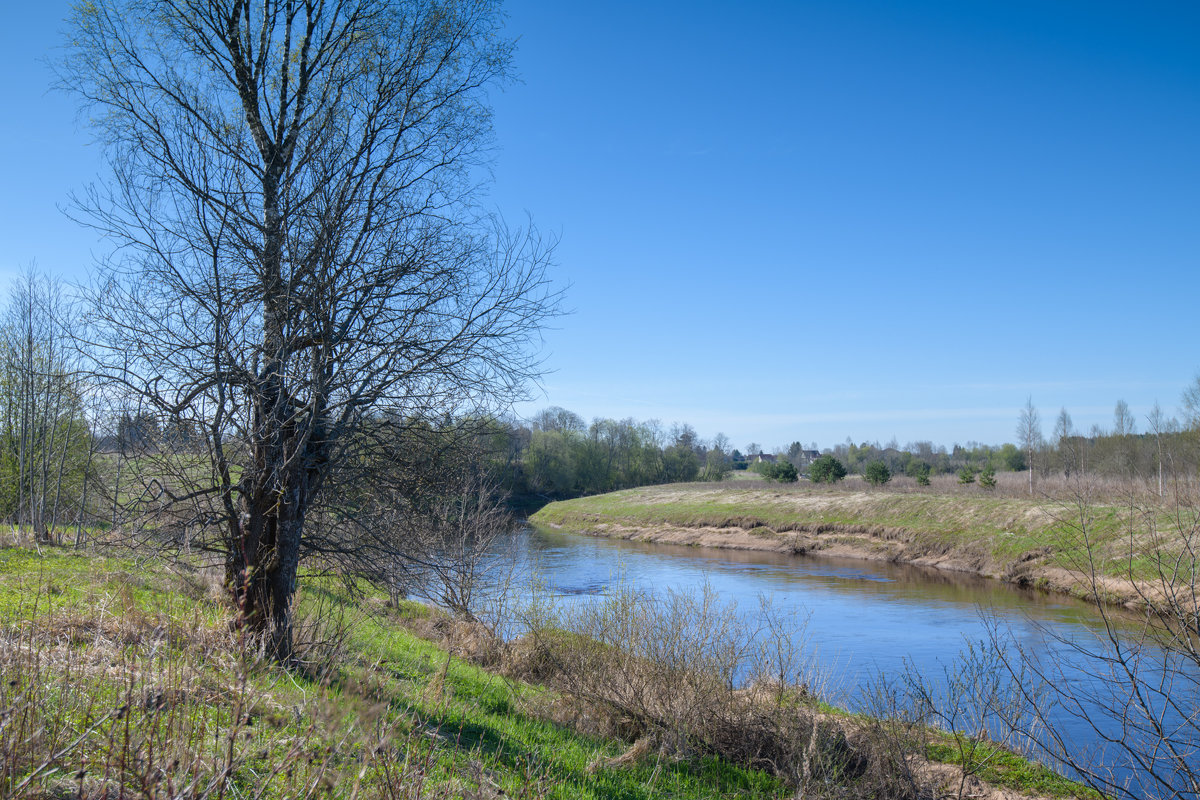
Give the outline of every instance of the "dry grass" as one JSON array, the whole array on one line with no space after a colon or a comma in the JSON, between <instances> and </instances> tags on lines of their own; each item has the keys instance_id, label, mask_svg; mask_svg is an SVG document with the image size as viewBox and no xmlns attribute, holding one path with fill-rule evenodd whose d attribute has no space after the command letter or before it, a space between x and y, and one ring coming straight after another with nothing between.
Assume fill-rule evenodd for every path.
<instances>
[{"instance_id":1,"label":"dry grass","mask_svg":"<svg viewBox=\"0 0 1200 800\"><path fill-rule=\"evenodd\" d=\"M594 761L589 769L609 768L649 758L659 761L703 753L768 771L786 781L797 797L848 798L1032 797L1036 792L1007 790L981 780L984 769L1000 759L1023 770L1019 778L993 770L996 780L1014 785L1036 781L1055 797L1090 796L1085 790L989 742L969 751L976 759L955 765L936 763L929 758L933 744L968 741L967 736L938 732L928 726L929 710L912 703L877 704L877 717L850 715L821 703L821 679L802 641L795 636L795 620L782 618L764 601L758 628L748 628L736 609L706 590L692 596L668 591L659 601L621 587L597 604L530 619L531 632L507 648L504 666L512 673L549 684L561 692L544 698L540 713L563 724L625 739L631 746L620 757ZM966 708L973 698L960 698Z\"/></svg>"},{"instance_id":2,"label":"dry grass","mask_svg":"<svg viewBox=\"0 0 1200 800\"><path fill-rule=\"evenodd\" d=\"M413 603L390 604L382 592L350 595L338 581L312 579L302 590L296 640L303 664L285 671L264 661L238 629L222 599L209 595L205 581L165 571L160 563L134 565L54 551L0 550L0 797L40 798L422 798L648 798L665 795L687 800L738 795L754 798L779 798L783 786L764 773L746 770L710 758L655 764L640 758L617 764L624 743L580 734L531 712L552 692L473 667L455 654L499 667L501 644L480 625L463 623ZM402 630L400 621L447 645L441 649Z\"/></svg>"},{"instance_id":3,"label":"dry grass","mask_svg":"<svg viewBox=\"0 0 1200 800\"><path fill-rule=\"evenodd\" d=\"M299 691L293 680L261 665L232 626L198 606L145 610L127 590L88 600L75 607L57 607L50 594L36 590L8 608L0 634L0 795L13 798L86 797L196 798L286 796L303 798L328 795L333 786L343 787L342 797L428 797L424 774L432 751L422 743L419 728L410 716L377 714L366 728L361 717L349 719L315 687Z\"/></svg>"},{"instance_id":4,"label":"dry grass","mask_svg":"<svg viewBox=\"0 0 1200 800\"><path fill-rule=\"evenodd\" d=\"M1170 558L1188 548L1186 532L1197 507L1183 491L1163 499L1141 487L1133 487L1120 502L1100 503L1097 498L1110 497L1111 485L1074 482L1072 495L1061 498L992 493L977 486L941 491L944 487L914 488L901 485L876 489L849 482L836 486L750 484L680 484L642 488L550 504L533 516L530 521L601 535L668 543L799 553L816 552L873 559L908 562L985 575L1017 583L1091 598L1094 580L1106 582L1106 600L1141 603L1147 591L1135 584L1159 580L1159 557ZM1193 579L1189 572L1174 577L1185 584Z\"/></svg>"}]
</instances>

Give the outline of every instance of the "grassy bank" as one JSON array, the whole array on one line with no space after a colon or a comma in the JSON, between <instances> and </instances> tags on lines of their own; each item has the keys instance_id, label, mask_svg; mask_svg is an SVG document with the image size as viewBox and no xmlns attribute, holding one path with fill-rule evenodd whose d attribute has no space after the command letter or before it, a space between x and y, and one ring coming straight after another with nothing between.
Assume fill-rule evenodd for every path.
<instances>
[{"instance_id":1,"label":"grassy bank","mask_svg":"<svg viewBox=\"0 0 1200 800\"><path fill-rule=\"evenodd\" d=\"M595 535L705 546L838 555L916 563L989 576L1019 584L1093 597L1092 574L1104 582L1103 595L1115 600L1132 600L1136 595L1128 579L1153 580L1160 570L1159 556L1172 556L1180 547L1178 531L1194 529L1194 510L1161 504L1130 506L1088 503L1078 498L1061 500L996 497L980 491L973 495L822 487L807 485L729 484L679 484L642 488L553 503L530 518L536 524L563 527ZM1176 579L1193 580L1190 570Z\"/></svg>"},{"instance_id":2,"label":"grassy bank","mask_svg":"<svg viewBox=\"0 0 1200 800\"><path fill-rule=\"evenodd\" d=\"M454 797L648 798L777 797L787 794L776 778L709 758L662 762L649 758L609 767L629 746L618 739L583 735L545 718L549 690L494 674L416 636L404 625L431 612L417 603L390 610L374 597L352 598L339 586L311 587L303 593L299 638L306 668L284 673L248 653L211 583L195 570L166 570L119 560L13 549L0 551L0 797L333 797L403 798Z\"/></svg>"},{"instance_id":3,"label":"grassy bank","mask_svg":"<svg viewBox=\"0 0 1200 800\"><path fill-rule=\"evenodd\" d=\"M339 583L309 578L302 591L296 634L303 664L286 672L262 661L243 637L212 579L196 567L135 562L58 550L0 549L0 797L94 797L597 798L770 798L792 796L794 789L773 770L749 768L695 746L668 751L616 702L563 694L562 686L614 687L607 669L620 648L597 647L595 641L557 632L509 646L414 602L392 607L370 590L352 592ZM699 724L711 727L719 721L743 746L746 732L784 717L816 721L842 750L821 756L832 764L856 763L846 743L874 725L805 700L803 706L773 704L759 717L743 693L733 692L720 720L703 713ZM976 765L972 771L989 783L1022 791L1018 796L1087 797L1091 794L1037 766L1003 752ZM909 775L920 775L931 797L960 779L954 738L918 730L913 751L898 751ZM832 797L853 797L852 781L864 779L839 767L820 778ZM647 662L622 658L627 684L655 673ZM643 699L661 691L676 700L681 690L674 680L643 685ZM972 796L1007 797L974 781ZM562 667L573 660L588 670L564 675ZM905 752L918 752L919 771Z\"/></svg>"}]
</instances>

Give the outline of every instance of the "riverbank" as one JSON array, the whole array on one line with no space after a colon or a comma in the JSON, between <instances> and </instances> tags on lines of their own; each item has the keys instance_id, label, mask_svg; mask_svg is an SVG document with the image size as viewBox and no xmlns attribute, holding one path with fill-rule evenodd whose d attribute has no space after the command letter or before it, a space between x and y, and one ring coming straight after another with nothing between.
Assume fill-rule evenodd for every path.
<instances>
[{"instance_id":1,"label":"riverbank","mask_svg":"<svg viewBox=\"0 0 1200 800\"><path fill-rule=\"evenodd\" d=\"M778 778L706 755L661 764L651 757L620 760L630 745L616 737L582 733L549 717L554 691L486 668L488 657L480 636L461 635L436 643L416 634L455 631L461 627L417 602L390 606L385 595L361 585L351 591L338 579L304 578L295 622L299 664L285 672L267 661L240 634L218 580L196 566L78 554L66 549L0 548L0 797L38 799L53 797L141 797L158 800L228 796L395 800L399 798L651 798L665 796L695 800L734 796L772 800L790 795Z\"/></svg>"},{"instance_id":2,"label":"riverbank","mask_svg":"<svg viewBox=\"0 0 1200 800\"><path fill-rule=\"evenodd\" d=\"M594 678L613 650L553 629L512 644L500 643L479 628L413 602L392 605L367 586L350 591L339 581L309 577L303 582L297 621L298 664L286 672L262 660L240 634L216 581L196 566L85 555L65 550L0 549L0 742L0 796L18 798L120 796L199 798L221 795L357 798L649 798L790 797L796 792L776 771L739 764L700 746L666 749L667 741L629 729L630 717L555 688L567 677ZM953 789L987 799L1095 797L1094 793L987 743L964 751L962 738L904 727L888 729L917 735L902 763L912 767L914 797L933 797ZM861 757L870 720L829 709L805 716L816 700L737 693L715 732L735 732L754 720L813 719L832 749L818 753L838 782L825 787L836 797L867 796L866 775L879 765ZM619 661L635 668L626 678L641 679L653 664ZM594 669L561 672L581 657ZM755 718L753 708L768 699L771 713ZM670 681L670 698L677 700L686 685ZM963 782L963 752L970 752L969 781ZM817 740L815 726L800 744Z\"/></svg>"},{"instance_id":3,"label":"riverbank","mask_svg":"<svg viewBox=\"0 0 1200 800\"><path fill-rule=\"evenodd\" d=\"M1154 591L1158 564L1150 550L1162 551L1164 535L1170 549L1171 518L1164 507L1138 510L1083 502L818 487L807 483L793 486L695 483L647 487L551 503L529 518L532 524L564 528L592 535L680 545L835 556L913 564L988 577L1025 587L1068 594L1083 599L1137 606ZM1190 573L1177 579L1192 580Z\"/></svg>"}]
</instances>

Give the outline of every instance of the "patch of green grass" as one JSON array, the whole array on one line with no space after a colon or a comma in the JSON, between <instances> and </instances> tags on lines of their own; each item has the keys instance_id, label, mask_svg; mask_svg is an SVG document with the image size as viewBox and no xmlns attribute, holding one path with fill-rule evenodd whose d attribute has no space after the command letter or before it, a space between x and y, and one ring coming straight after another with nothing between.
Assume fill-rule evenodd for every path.
<instances>
[{"instance_id":1,"label":"patch of green grass","mask_svg":"<svg viewBox=\"0 0 1200 800\"><path fill-rule=\"evenodd\" d=\"M41 752L33 735L26 762L14 761L16 772L0 773L0 794L5 794L37 768L38 757L78 738L79 746L37 775L32 785L48 791L81 769L91 775L130 750L143 763L171 771L170 759L196 758L196 768L209 775L231 752L230 779L241 794L281 797L325 781L332 797L349 797L358 783L360 797L383 797L389 779L425 788L421 796L464 796L483 786L497 786L511 796L565 798L775 798L787 795L782 784L767 774L707 758L656 760L653 756L617 766L604 766L628 748L622 741L582 735L534 712L551 690L501 677L454 657L401 625L431 615L430 609L410 602L385 610L382 597L365 586L350 594L336 580L310 579L303 584L298 614L304 657L314 663L330 659L322 670L285 673L241 651L225 603L193 585L187 572L46 548L42 553L18 549L0 550L0 663L5 669L0 709L25 714L31 731L51 734ZM136 784L138 767L127 770L125 779ZM318 611L325 622L306 629ZM159 711L158 696L171 697Z\"/></svg>"},{"instance_id":2,"label":"patch of green grass","mask_svg":"<svg viewBox=\"0 0 1200 800\"><path fill-rule=\"evenodd\" d=\"M978 742L967 748L961 749L954 744L951 737L946 736L940 740L931 743L926 746L926 757L932 761L962 766L964 749L968 752L972 770L977 777L990 784L1017 790L1024 793L1053 798L1078 798L1082 800L1104 800L1104 796L1094 790L1058 774L1041 764L989 743Z\"/></svg>"}]
</instances>

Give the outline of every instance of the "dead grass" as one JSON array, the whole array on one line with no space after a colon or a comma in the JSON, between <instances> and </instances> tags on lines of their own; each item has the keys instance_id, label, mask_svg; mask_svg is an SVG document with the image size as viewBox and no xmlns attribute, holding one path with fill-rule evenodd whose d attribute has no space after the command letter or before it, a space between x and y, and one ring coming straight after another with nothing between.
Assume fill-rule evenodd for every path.
<instances>
[{"instance_id":1,"label":"dead grass","mask_svg":"<svg viewBox=\"0 0 1200 800\"><path fill-rule=\"evenodd\" d=\"M799 797L886 798L1031 798L1037 794L986 783L976 769L931 761L927 748L950 737L928 726L925 714L894 704L878 707L879 717L854 716L825 706L820 699L820 677L791 628L765 606L760 629L748 630L732 608L707 591L694 596L669 592L659 603L623 587L609 594L597 605L543 618L527 635L506 647L504 666L512 674L551 685L560 692L541 696L537 712L561 724L623 739L631 744L621 755L591 762L589 772L652 758L658 760L702 752L771 772L787 782ZM1087 791L1005 751L1003 756L1054 789L1055 797L1092 797ZM738 688L737 674L751 679L747 688Z\"/></svg>"},{"instance_id":2,"label":"dead grass","mask_svg":"<svg viewBox=\"0 0 1200 800\"><path fill-rule=\"evenodd\" d=\"M746 484L680 484L642 488L549 504L531 518L532 523L563 527L591 534L666 543L796 553L815 553L905 562L982 575L1047 590L1088 596L1093 574L1105 582L1109 599L1139 605L1160 575L1149 555L1168 556L1187 547L1182 531L1190 530L1191 522L1175 518L1192 512L1188 502L1133 490L1120 503L1098 504L1094 498L1107 495L1112 487L1075 483L1073 497L1063 499L992 494L975 486L943 494L938 486L914 492L904 487L871 489L849 483L837 486ZM1191 574L1176 577L1190 582Z\"/></svg>"},{"instance_id":3,"label":"dead grass","mask_svg":"<svg viewBox=\"0 0 1200 800\"><path fill-rule=\"evenodd\" d=\"M373 783L392 790L363 796L420 796L408 790L423 783L414 764L383 762L384 754L414 745L410 719L381 719L373 731L338 716L333 705L317 698L297 706L303 694L284 688L285 676L265 670L230 626L183 604L155 612L139 608L129 592L119 590L69 608L54 608L45 594L34 592L7 609L0 631L0 793L12 798L80 797L206 798L237 794L315 797L342 783L361 785L368 772L391 775ZM353 751L367 756L347 759Z\"/></svg>"},{"instance_id":4,"label":"dead grass","mask_svg":"<svg viewBox=\"0 0 1200 800\"><path fill-rule=\"evenodd\" d=\"M0 554L0 798L166 798L315 797L376 798L500 797L483 762L431 735L430 724L398 695L392 683L364 681L371 665L360 665L349 641L363 621L350 610L340 615L316 599L297 624L297 646L305 661L300 669L286 673L264 661L234 624L224 604L208 596L204 582L154 566L132 572L115 562L82 559L53 552L38 556L26 551L5 551ZM540 776L530 773L530 798L546 793Z\"/></svg>"}]
</instances>

